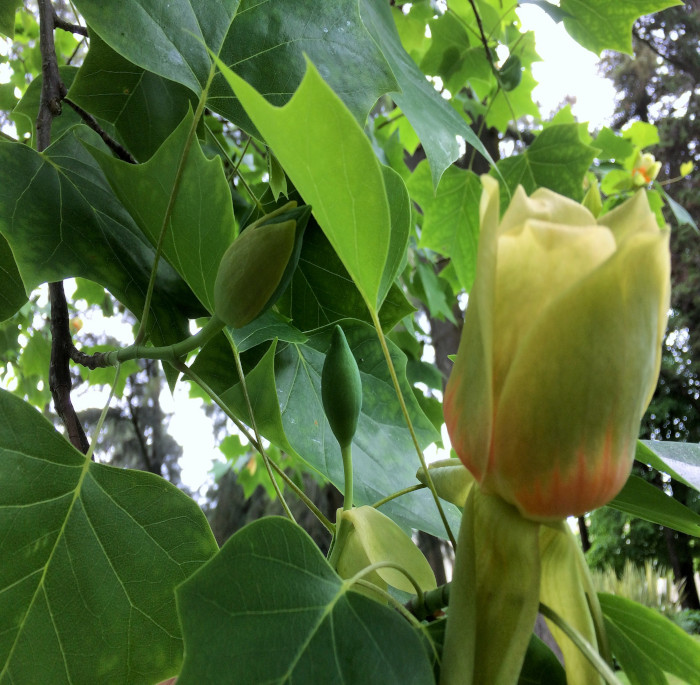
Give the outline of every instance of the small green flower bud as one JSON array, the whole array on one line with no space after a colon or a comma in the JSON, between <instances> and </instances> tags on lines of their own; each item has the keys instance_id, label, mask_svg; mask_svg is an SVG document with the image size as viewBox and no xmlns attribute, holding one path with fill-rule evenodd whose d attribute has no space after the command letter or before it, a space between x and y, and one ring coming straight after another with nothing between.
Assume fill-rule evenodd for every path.
<instances>
[{"instance_id":1,"label":"small green flower bud","mask_svg":"<svg viewBox=\"0 0 700 685\"><path fill-rule=\"evenodd\" d=\"M351 442L355 434L362 404L362 388L359 370L341 327L336 324L323 368L321 384L323 407L332 430L341 447L347 447Z\"/></svg>"}]
</instances>

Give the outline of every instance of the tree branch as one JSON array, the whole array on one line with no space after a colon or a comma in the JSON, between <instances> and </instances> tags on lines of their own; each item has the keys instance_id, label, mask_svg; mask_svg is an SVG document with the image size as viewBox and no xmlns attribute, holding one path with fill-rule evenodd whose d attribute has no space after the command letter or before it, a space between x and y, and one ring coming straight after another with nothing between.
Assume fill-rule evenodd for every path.
<instances>
[{"instance_id":1,"label":"tree branch","mask_svg":"<svg viewBox=\"0 0 700 685\"><path fill-rule=\"evenodd\" d=\"M54 27L59 28L65 31L75 33L88 38L88 33L87 28L77 24L73 24L63 19L59 16L54 8L52 8Z\"/></svg>"},{"instance_id":2,"label":"tree branch","mask_svg":"<svg viewBox=\"0 0 700 685\"><path fill-rule=\"evenodd\" d=\"M83 120L88 126L98 134L109 148L121 159L129 163L136 164L137 160L121 145L116 141L102 128L94 117L84 109L68 98L63 99Z\"/></svg>"},{"instance_id":3,"label":"tree branch","mask_svg":"<svg viewBox=\"0 0 700 685\"><path fill-rule=\"evenodd\" d=\"M51 310L51 320L50 325L52 340L49 373L49 385L56 410L65 427L71 444L84 453L88 451L89 444L71 401L70 394L72 384L69 365L69 349L72 345L70 336L68 312L63 283L59 282L49 283L49 295ZM61 101L67 92L59 74L54 41L55 14L50 0L38 0L40 23L40 49L42 60L42 88L39 109L36 122L37 140L37 149L40 153L49 146L51 139L51 127L53 118L61 114Z\"/></svg>"}]
</instances>

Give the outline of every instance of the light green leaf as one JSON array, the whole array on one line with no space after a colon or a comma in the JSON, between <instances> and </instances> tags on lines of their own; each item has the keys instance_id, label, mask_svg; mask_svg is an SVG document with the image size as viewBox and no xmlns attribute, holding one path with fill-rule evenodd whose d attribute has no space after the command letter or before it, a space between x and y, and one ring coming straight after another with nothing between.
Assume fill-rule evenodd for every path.
<instances>
[{"instance_id":1,"label":"light green leaf","mask_svg":"<svg viewBox=\"0 0 700 685\"><path fill-rule=\"evenodd\" d=\"M410 198L405 184L398 172L387 166L382 166L383 177L388 200L391 220L391 232L388 253L377 302L383 303L395 280L405 263L412 218Z\"/></svg>"},{"instance_id":2,"label":"light green leaf","mask_svg":"<svg viewBox=\"0 0 700 685\"><path fill-rule=\"evenodd\" d=\"M182 656L182 643L175 603L175 588L216 552L216 544L202 512L192 500L163 479L149 473L119 469L94 463L75 450L41 415L24 402L0 390L0 479L4 485L0 492L0 554L4 562L0 568L0 683L92 684L97 682L149 684L177 673Z\"/></svg>"},{"instance_id":3,"label":"light green leaf","mask_svg":"<svg viewBox=\"0 0 700 685\"><path fill-rule=\"evenodd\" d=\"M9 245L4 237L0 232L0 322L5 320L11 317L26 303L28 298L21 280L17 265Z\"/></svg>"},{"instance_id":4,"label":"light green leaf","mask_svg":"<svg viewBox=\"0 0 700 685\"><path fill-rule=\"evenodd\" d=\"M297 269L281 304L283 310L293 321L297 328L308 331L325 326L346 318L354 318L371 323L371 317L362 297L336 253L316 222L312 220L307 229ZM384 331L391 330L402 318L415 310L399 287L393 284L379 311L379 319Z\"/></svg>"},{"instance_id":5,"label":"light green leaf","mask_svg":"<svg viewBox=\"0 0 700 685\"><path fill-rule=\"evenodd\" d=\"M508 187L512 192L520 183L529 195L538 187L545 187L578 201L583 197L583 179L596 153L596 149L585 144L580 140L578 124L562 124L548 127L541 132L532 144L522 154L509 157L498 162L498 167ZM500 194L502 203L508 198L503 187Z\"/></svg>"},{"instance_id":6,"label":"light green leaf","mask_svg":"<svg viewBox=\"0 0 700 685\"><path fill-rule=\"evenodd\" d=\"M178 589L178 607L185 637L186 657L177 685L231 682L241 685L257 685L261 683L323 683L327 685L403 683L413 685L426 685L435 682L425 645L418 633L395 611L355 592L335 574L311 539L302 529L285 519L270 517L250 524L234 535L209 563Z\"/></svg>"},{"instance_id":7,"label":"light green leaf","mask_svg":"<svg viewBox=\"0 0 700 685\"><path fill-rule=\"evenodd\" d=\"M212 63L206 48L218 54L238 7L239 0L170 0L166 4L156 0L126 0L116 3L104 3L97 0L76 0L76 6L91 28L114 50L131 62L149 71L186 86L196 94L200 94L210 73ZM138 41L134 35L134 27L138 27Z\"/></svg>"},{"instance_id":8,"label":"light green leaf","mask_svg":"<svg viewBox=\"0 0 700 685\"><path fill-rule=\"evenodd\" d=\"M391 238L390 212L381 167L364 132L347 108L321 77L314 65L308 62L306 75L294 96L284 107L278 108L271 105L249 85L219 61L219 66L256 126L261 132L305 201L313 207L313 213L371 310L376 311L381 303L378 299Z\"/></svg>"},{"instance_id":9,"label":"light green leaf","mask_svg":"<svg viewBox=\"0 0 700 685\"><path fill-rule=\"evenodd\" d=\"M443 173L460 155L460 147L456 136L461 136L493 165L493 161L478 137L460 116L438 93L403 48L391 15L389 4L372 0L361 0L361 13L364 22L376 42L381 48L399 83L400 92L392 93L392 98L408 119L421 140L430 164L433 184L436 188Z\"/></svg>"},{"instance_id":10,"label":"light green leaf","mask_svg":"<svg viewBox=\"0 0 700 685\"><path fill-rule=\"evenodd\" d=\"M204 156L194 131L194 118L191 109L177 128L150 160L143 164L135 165L120 161L112 156L93 149L93 155L101 167L114 191L154 247L158 244L165 218L170 211L163 247L163 255L182 277L202 303L212 313L214 309L214 283L221 258L235 237L236 228L229 188L220 158L208 159Z\"/></svg>"},{"instance_id":11,"label":"light green leaf","mask_svg":"<svg viewBox=\"0 0 700 685\"><path fill-rule=\"evenodd\" d=\"M242 353L260 344L276 339L285 342L300 344L306 342L307 336L291 324L288 319L273 310L268 310L248 325L237 329L230 328L228 329L235 342L238 353Z\"/></svg>"},{"instance_id":12,"label":"light green leaf","mask_svg":"<svg viewBox=\"0 0 700 685\"><path fill-rule=\"evenodd\" d=\"M661 670L675 675L689 683L700 683L700 645L690 636L664 616L654 610L622 597L601 593L598 598L605 617L606 626L614 626L618 630L609 630L609 636L613 653L620 661L628 674L636 673L641 676L642 680L631 680L636 685L648 685L653 682L664 682L647 680L642 670L637 668L633 662L650 665L650 675Z\"/></svg>"},{"instance_id":13,"label":"light green leaf","mask_svg":"<svg viewBox=\"0 0 700 685\"><path fill-rule=\"evenodd\" d=\"M103 285L137 316L141 315L155 251L113 194L102 172L83 144L101 145L99 136L84 126L73 128L40 155L26 145L11 143L0 145L0 165L4 170L3 182L0 186L0 228L11 247L27 292L42 283L74 276L81 276ZM152 335L155 343L174 342L188 335L187 319L201 316L205 311L173 269L161 260L152 305Z\"/></svg>"},{"instance_id":14,"label":"light green leaf","mask_svg":"<svg viewBox=\"0 0 700 685\"><path fill-rule=\"evenodd\" d=\"M600 160L614 160L621 162L631 156L635 153L635 144L629 139L621 136L607 127L603 127L597 136L594 144L599 150L596 156Z\"/></svg>"},{"instance_id":15,"label":"light green leaf","mask_svg":"<svg viewBox=\"0 0 700 685\"><path fill-rule=\"evenodd\" d=\"M140 162L148 159L179 124L187 113L189 103L196 107L192 91L174 81L168 80L130 62L110 47L94 31L90 37L90 49L69 90L68 97L99 119L111 122L129 150Z\"/></svg>"},{"instance_id":16,"label":"light green leaf","mask_svg":"<svg viewBox=\"0 0 700 685\"><path fill-rule=\"evenodd\" d=\"M632 27L636 19L644 15L657 12L668 7L684 4L679 0L626 0L622 2L610 2L606 0L561 0L560 9L569 15L563 18L564 25L568 33L584 47L599 55L605 49L614 50L632 55Z\"/></svg>"},{"instance_id":17,"label":"light green leaf","mask_svg":"<svg viewBox=\"0 0 700 685\"><path fill-rule=\"evenodd\" d=\"M486 115L486 121L488 125L498 129L502 133L506 131L509 125L523 116L530 115L536 119L540 117L539 106L532 100L532 91L538 85L531 72L527 70L522 73L520 82L513 90L506 92L501 88L493 99Z\"/></svg>"},{"instance_id":18,"label":"light green leaf","mask_svg":"<svg viewBox=\"0 0 700 685\"><path fill-rule=\"evenodd\" d=\"M384 57L360 19L357 0L338 0L320 3L314 0L296 0L292 2L259 2L255 0L242 0L235 20L218 55L227 66L273 104L280 107L289 100L301 82L306 70L306 60L311 61L334 92L338 95L360 125L364 125L369 112L381 95L397 88L396 80ZM231 93L221 77L216 77L208 103L212 108L252 133L256 132L241 104ZM217 49L209 45L215 54Z\"/></svg>"},{"instance_id":19,"label":"light green leaf","mask_svg":"<svg viewBox=\"0 0 700 685\"><path fill-rule=\"evenodd\" d=\"M661 193L669 207L675 219L678 226L689 225L698 231L697 225L690 212L672 198L663 188L660 184L655 184L655 188Z\"/></svg>"},{"instance_id":20,"label":"light green leaf","mask_svg":"<svg viewBox=\"0 0 700 685\"><path fill-rule=\"evenodd\" d=\"M612 508L632 514L641 518L688 534L695 537L700 537L700 516L696 513L673 498L667 495L661 490L638 476L631 475L622 490L608 505Z\"/></svg>"},{"instance_id":21,"label":"light green leaf","mask_svg":"<svg viewBox=\"0 0 700 685\"><path fill-rule=\"evenodd\" d=\"M638 121L634 121L630 126L625 129L622 133L623 138L630 141L638 148L643 149L658 144L660 141L659 132L657 126L648 122Z\"/></svg>"},{"instance_id":22,"label":"light green leaf","mask_svg":"<svg viewBox=\"0 0 700 685\"><path fill-rule=\"evenodd\" d=\"M412 197L421 207L424 217L419 246L431 249L451 259L461 286L468 292L471 288L475 275L476 259L479 231L479 204L482 188L480 179L473 172L452 167L444 174L434 194L430 185L426 165L422 162L409 179L409 187Z\"/></svg>"},{"instance_id":23,"label":"light green leaf","mask_svg":"<svg viewBox=\"0 0 700 685\"><path fill-rule=\"evenodd\" d=\"M638 441L635 455L635 459L650 465L658 470L667 473L674 478L694 489L700 491L700 445L693 443L685 443L666 441Z\"/></svg>"}]
</instances>

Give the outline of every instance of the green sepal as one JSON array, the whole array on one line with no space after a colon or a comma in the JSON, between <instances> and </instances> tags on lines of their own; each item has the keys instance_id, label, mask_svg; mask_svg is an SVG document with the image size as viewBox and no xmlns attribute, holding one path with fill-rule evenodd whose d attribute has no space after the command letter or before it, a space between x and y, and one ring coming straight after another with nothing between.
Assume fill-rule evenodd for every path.
<instances>
[{"instance_id":1,"label":"green sepal","mask_svg":"<svg viewBox=\"0 0 700 685\"><path fill-rule=\"evenodd\" d=\"M438 496L460 507L464 507L470 490L475 481L472 475L458 458L451 458L432 462L428 467L434 486ZM425 471L421 466L416 473L416 477L422 484L429 486Z\"/></svg>"},{"instance_id":2,"label":"green sepal","mask_svg":"<svg viewBox=\"0 0 700 685\"><path fill-rule=\"evenodd\" d=\"M440 685L513 685L518 679L538 612L540 580L539 524L524 518L514 508L499 497L485 494L478 485L473 485L466 502L460 530L449 604Z\"/></svg>"},{"instance_id":3,"label":"green sepal","mask_svg":"<svg viewBox=\"0 0 700 685\"><path fill-rule=\"evenodd\" d=\"M217 274L214 289L214 306L216 315L228 325L234 328L240 328L248 324L275 304L290 282L297 265L301 249L303 236L311 211L309 206L296 207L296 202L290 202L273 212L262 217L245 228L229 247L222 257Z\"/></svg>"}]
</instances>

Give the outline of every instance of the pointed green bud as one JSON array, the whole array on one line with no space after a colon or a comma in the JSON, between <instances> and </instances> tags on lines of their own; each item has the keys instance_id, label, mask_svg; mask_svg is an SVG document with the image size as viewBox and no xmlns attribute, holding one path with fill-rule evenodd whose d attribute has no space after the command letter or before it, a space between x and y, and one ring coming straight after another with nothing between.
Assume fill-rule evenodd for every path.
<instances>
[{"instance_id":1,"label":"pointed green bud","mask_svg":"<svg viewBox=\"0 0 700 685\"><path fill-rule=\"evenodd\" d=\"M214 306L216 315L228 325L235 328L240 328L251 322L275 303L290 281L300 253L303 233L311 210L308 206L296 208L296 202L290 202L246 227L225 252L220 263L214 287Z\"/></svg>"},{"instance_id":2,"label":"pointed green bud","mask_svg":"<svg viewBox=\"0 0 700 685\"><path fill-rule=\"evenodd\" d=\"M332 430L341 447L347 447L352 441L356 430L362 403L362 388L359 370L341 327L336 325L332 335L331 343L323 367L321 384L323 408Z\"/></svg>"}]
</instances>

